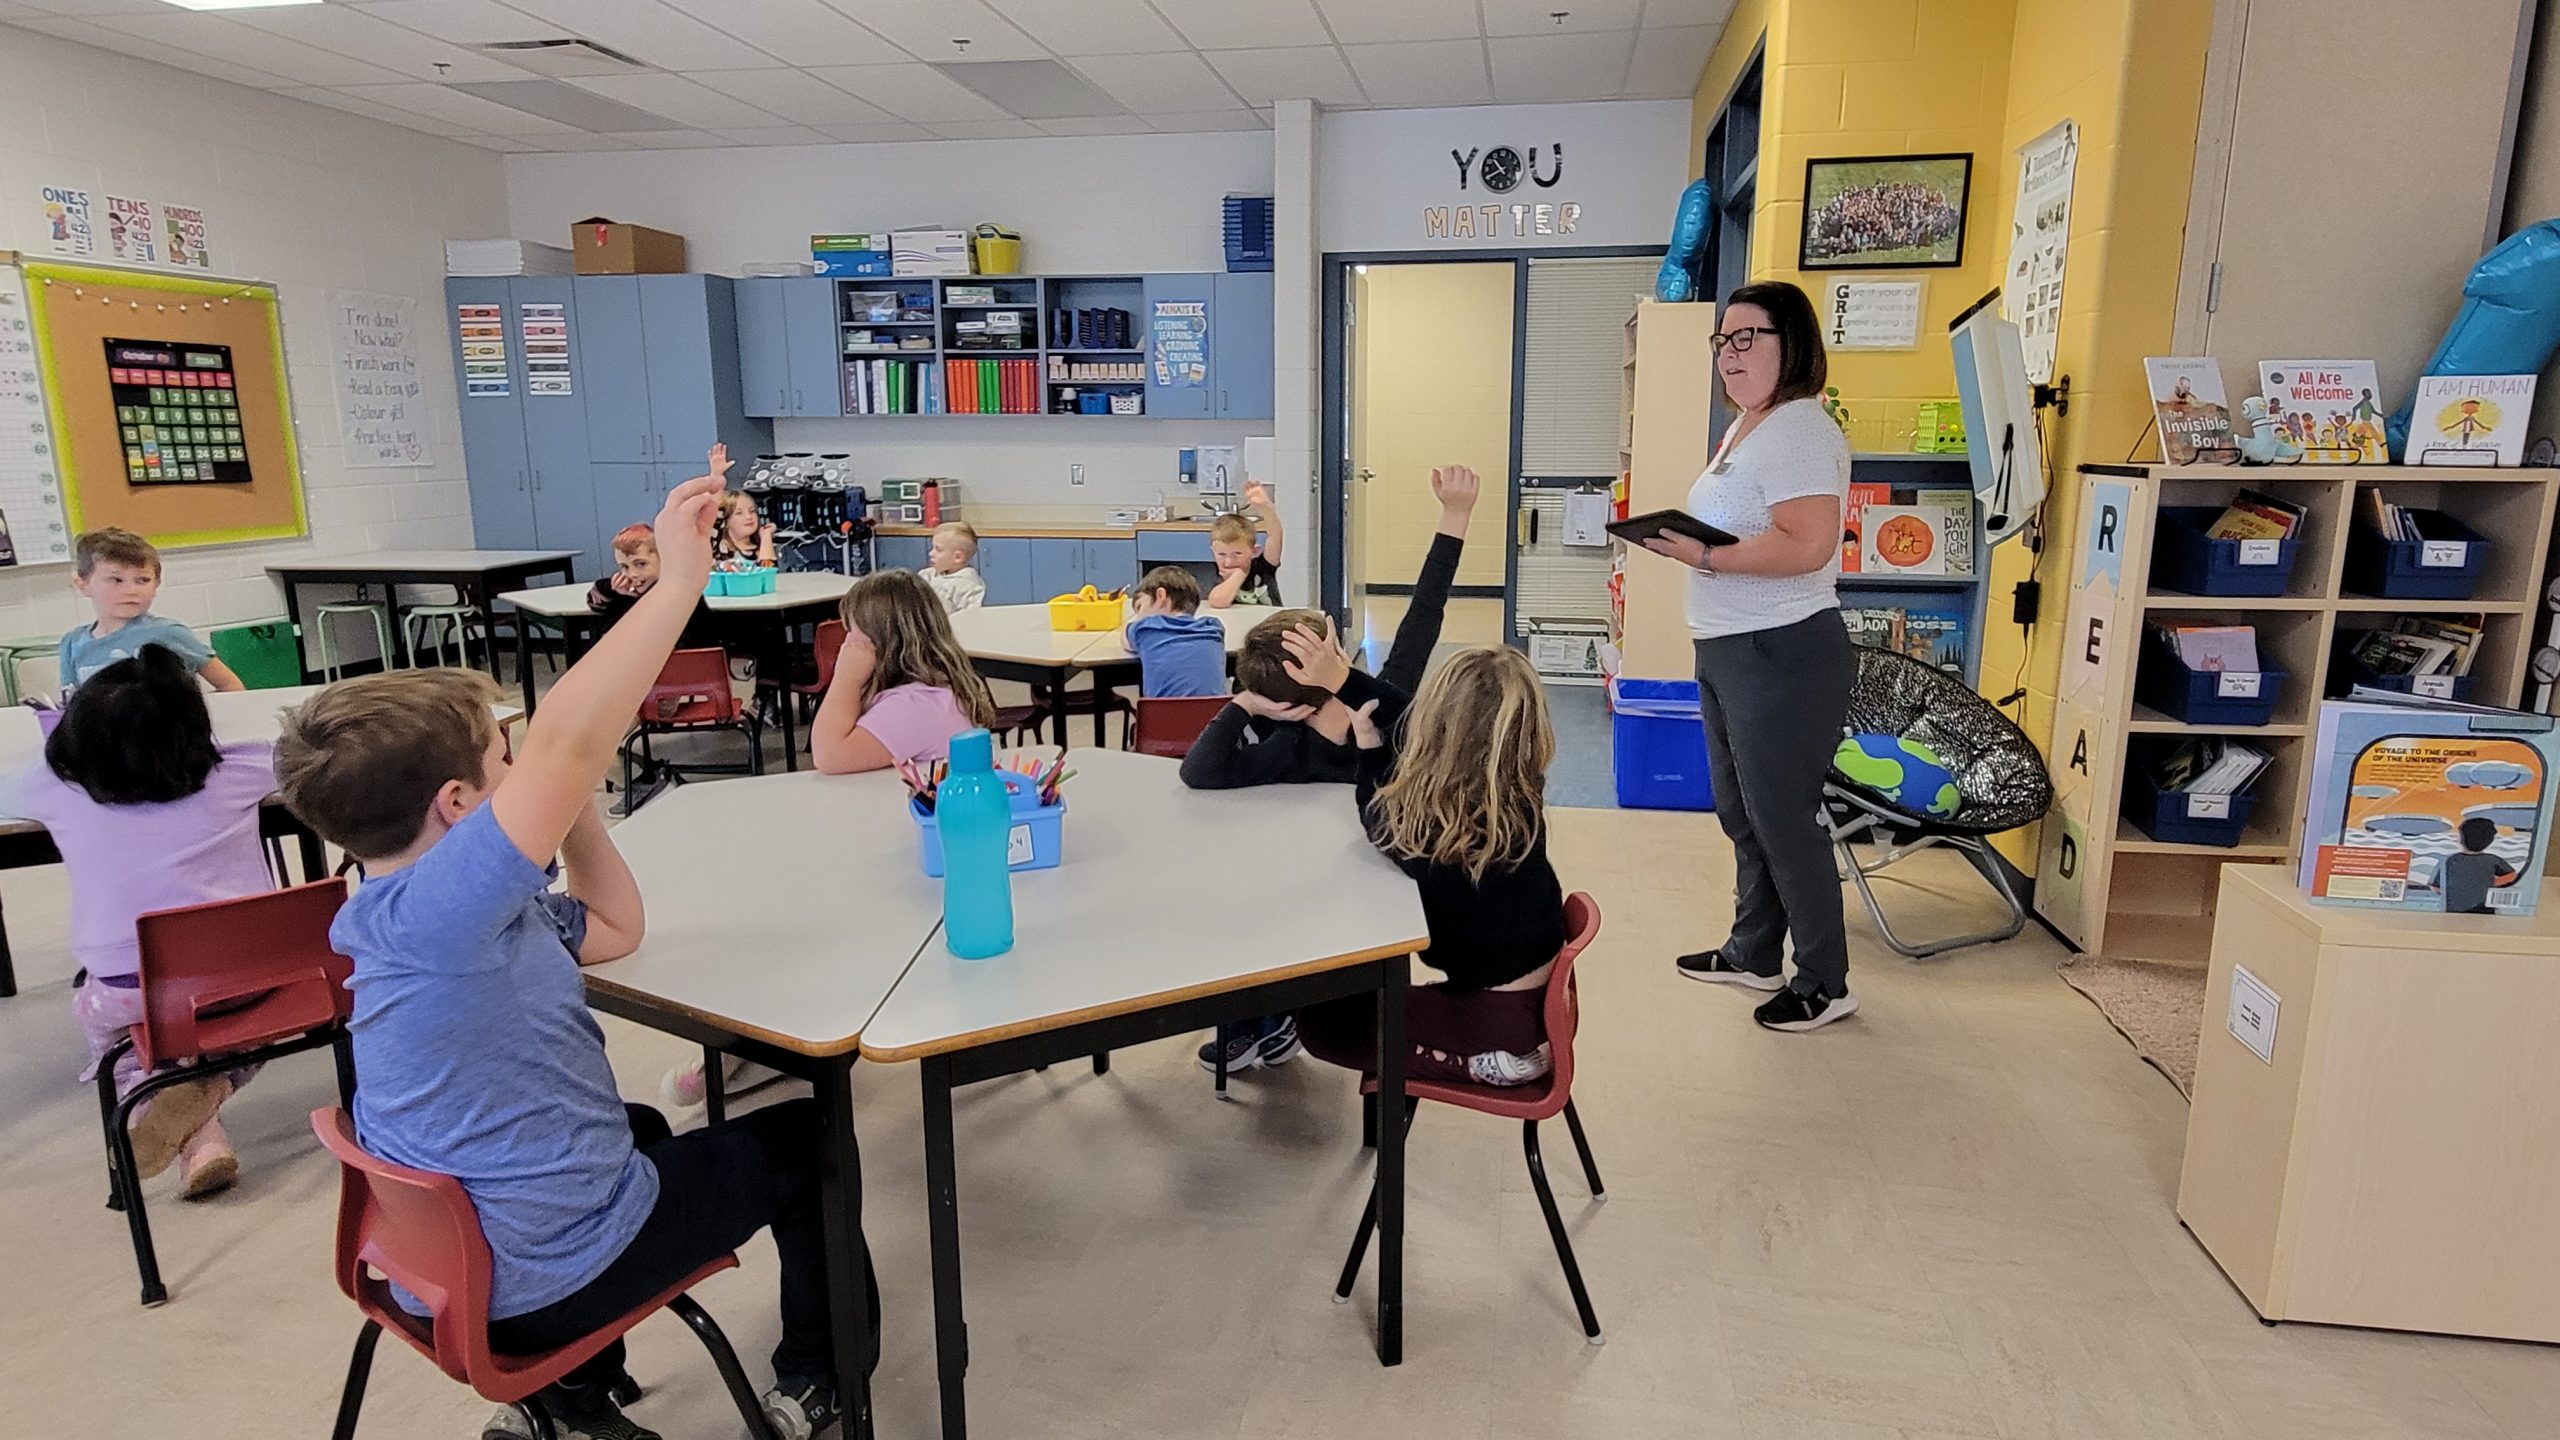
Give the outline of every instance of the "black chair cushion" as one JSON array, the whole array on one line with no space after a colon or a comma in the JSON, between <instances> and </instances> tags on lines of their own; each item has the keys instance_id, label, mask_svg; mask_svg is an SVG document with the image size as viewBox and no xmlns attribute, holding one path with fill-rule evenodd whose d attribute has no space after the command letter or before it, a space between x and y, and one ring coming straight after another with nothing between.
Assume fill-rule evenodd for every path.
<instances>
[{"instance_id":1,"label":"black chair cushion","mask_svg":"<svg viewBox=\"0 0 2560 1440\"><path fill-rule=\"evenodd\" d=\"M1859 647L1847 725L1850 732L1887 734L1922 743L1939 756L1952 774L1963 803L1956 816L1943 820L1915 816L1915 829L1988 836L2039 820L2054 800L2051 779L2035 744L2011 721L1959 677L1901 654ZM1891 799L1834 771L1829 782L1898 810Z\"/></svg>"}]
</instances>

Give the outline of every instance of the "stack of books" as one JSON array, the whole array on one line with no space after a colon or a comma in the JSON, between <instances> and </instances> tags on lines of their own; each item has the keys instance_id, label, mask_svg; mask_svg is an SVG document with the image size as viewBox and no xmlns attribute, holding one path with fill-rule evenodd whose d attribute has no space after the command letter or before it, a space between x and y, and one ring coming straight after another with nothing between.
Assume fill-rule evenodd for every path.
<instances>
[{"instance_id":1,"label":"stack of books","mask_svg":"<svg viewBox=\"0 0 2560 1440\"><path fill-rule=\"evenodd\" d=\"M2238 493L2208 530L2208 539L2283 539L2291 537L2301 524L2305 513L2301 507L2254 490L2244 490Z\"/></svg>"},{"instance_id":2,"label":"stack of books","mask_svg":"<svg viewBox=\"0 0 2560 1440\"><path fill-rule=\"evenodd\" d=\"M573 257L568 248L510 238L475 240L448 240L445 247L448 277L552 277L573 275Z\"/></svg>"},{"instance_id":3,"label":"stack of books","mask_svg":"<svg viewBox=\"0 0 2560 1440\"><path fill-rule=\"evenodd\" d=\"M2267 768L2271 758L2268 753L2242 741L2216 736L2190 737L2162 754L2149 770L2154 781L2163 793L2215 796L2232 796L2245 793Z\"/></svg>"},{"instance_id":4,"label":"stack of books","mask_svg":"<svg viewBox=\"0 0 2560 1440\"><path fill-rule=\"evenodd\" d=\"M2191 671L2208 672L2258 673L2261 669L2253 625L2181 626L2155 625L2153 631Z\"/></svg>"},{"instance_id":5,"label":"stack of books","mask_svg":"<svg viewBox=\"0 0 2560 1440\"><path fill-rule=\"evenodd\" d=\"M2363 525L2386 540L2397 542L2414 543L2433 538L2449 538L2427 534L2428 522L2435 515L2434 511L2394 503L2383 499L2379 491L2365 490L2361 497Z\"/></svg>"},{"instance_id":6,"label":"stack of books","mask_svg":"<svg viewBox=\"0 0 2560 1440\"><path fill-rule=\"evenodd\" d=\"M2358 664L2380 677L2463 677L2469 674L2483 634L2480 616L2400 616L2387 628L2367 632L2352 653Z\"/></svg>"}]
</instances>

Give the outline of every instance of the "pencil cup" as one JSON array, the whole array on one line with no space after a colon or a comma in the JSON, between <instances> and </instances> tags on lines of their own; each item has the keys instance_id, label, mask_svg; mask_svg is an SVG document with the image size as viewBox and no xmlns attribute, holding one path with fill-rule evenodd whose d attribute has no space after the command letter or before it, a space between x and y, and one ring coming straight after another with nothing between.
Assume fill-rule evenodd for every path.
<instances>
[{"instance_id":1,"label":"pencil cup","mask_svg":"<svg viewBox=\"0 0 2560 1440\"><path fill-rule=\"evenodd\" d=\"M1009 870L1017 872L1057 867L1062 859L1062 824L1066 806L1062 799L1045 807L1039 804L1029 777L1010 773L999 773L1007 788L1012 814L1008 838ZM944 875L944 858L937 817L911 797L908 809L920 832L923 873L932 879Z\"/></svg>"}]
</instances>

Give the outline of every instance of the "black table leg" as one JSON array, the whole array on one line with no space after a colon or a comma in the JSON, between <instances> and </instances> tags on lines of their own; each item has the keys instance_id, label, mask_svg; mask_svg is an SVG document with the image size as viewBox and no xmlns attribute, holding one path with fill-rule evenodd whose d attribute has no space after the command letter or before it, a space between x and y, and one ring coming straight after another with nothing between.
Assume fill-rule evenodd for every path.
<instances>
[{"instance_id":1,"label":"black table leg","mask_svg":"<svg viewBox=\"0 0 2560 1440\"><path fill-rule=\"evenodd\" d=\"M1063 751L1069 746L1066 674L1062 672L1054 672L1048 691L1052 716L1052 740Z\"/></svg>"},{"instance_id":2,"label":"black table leg","mask_svg":"<svg viewBox=\"0 0 2560 1440\"><path fill-rule=\"evenodd\" d=\"M1100 671L1095 671L1093 677L1094 704L1093 726L1095 748L1100 749L1108 748L1107 729L1107 719L1112 690Z\"/></svg>"},{"instance_id":3,"label":"black table leg","mask_svg":"<svg viewBox=\"0 0 2560 1440\"><path fill-rule=\"evenodd\" d=\"M491 605L490 590L485 583L476 582L458 588L465 603L471 607L480 628L485 661L491 678L502 687L505 679L494 636L495 618ZM468 630L460 639L468 666Z\"/></svg>"},{"instance_id":4,"label":"black table leg","mask_svg":"<svg viewBox=\"0 0 2560 1440\"><path fill-rule=\"evenodd\" d=\"M288 625L296 650L297 672L303 683L309 683L311 679L304 642L300 606L300 584L288 575L282 580L288 612Z\"/></svg>"},{"instance_id":5,"label":"black table leg","mask_svg":"<svg viewBox=\"0 0 2560 1440\"><path fill-rule=\"evenodd\" d=\"M1406 1125L1388 1123L1377 1126L1378 1353L1382 1366L1398 1366L1402 1360L1401 1298L1405 1203L1405 1162ZM1404 1113L1407 1048L1404 1036L1405 998L1410 976L1409 957L1400 955L1379 962L1378 1019L1378 1114L1395 1117Z\"/></svg>"},{"instance_id":6,"label":"black table leg","mask_svg":"<svg viewBox=\"0 0 2560 1440\"><path fill-rule=\"evenodd\" d=\"M869 1440L873 1432L870 1380L879 1347L870 1312L871 1272L860 1223L861 1195L860 1162L850 1087L852 1053L831 1059L814 1078L826 1128L821 1155L821 1202L823 1207L833 1341L836 1353L839 1392L848 1440Z\"/></svg>"},{"instance_id":7,"label":"black table leg","mask_svg":"<svg viewBox=\"0 0 2560 1440\"><path fill-rule=\"evenodd\" d=\"M533 712L535 704L535 683L533 671L533 646L531 637L534 618L531 613L520 609L515 613L516 653L524 714L529 718Z\"/></svg>"},{"instance_id":8,"label":"black table leg","mask_svg":"<svg viewBox=\"0 0 2560 1440\"><path fill-rule=\"evenodd\" d=\"M968 1360L967 1328L963 1316L952 1109L952 1072L949 1057L935 1056L922 1061L922 1104L940 1404L943 1440L966 1440L965 1382Z\"/></svg>"},{"instance_id":9,"label":"black table leg","mask_svg":"<svg viewBox=\"0 0 2560 1440\"><path fill-rule=\"evenodd\" d=\"M4 923L0 923L0 998L13 997L18 994L18 985L14 970L14 964L7 937Z\"/></svg>"}]
</instances>

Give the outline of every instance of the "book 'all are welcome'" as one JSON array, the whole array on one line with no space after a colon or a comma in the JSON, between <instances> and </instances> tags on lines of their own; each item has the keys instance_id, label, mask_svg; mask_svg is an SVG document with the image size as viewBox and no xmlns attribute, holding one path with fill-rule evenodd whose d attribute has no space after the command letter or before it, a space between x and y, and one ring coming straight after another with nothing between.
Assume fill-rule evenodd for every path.
<instances>
[{"instance_id":1,"label":"book 'all are welcome'","mask_svg":"<svg viewBox=\"0 0 2560 1440\"><path fill-rule=\"evenodd\" d=\"M2169 464L2236 463L2238 458L2225 389L2216 360L2209 357L2147 357L2144 362L2155 412L2162 459Z\"/></svg>"},{"instance_id":2,"label":"book 'all are welcome'","mask_svg":"<svg viewBox=\"0 0 2560 1440\"><path fill-rule=\"evenodd\" d=\"M2372 360L2301 359L2260 361L2260 392L2280 433L2304 449L2306 462L2386 463L2389 456L2376 366Z\"/></svg>"},{"instance_id":3,"label":"book 'all are welcome'","mask_svg":"<svg viewBox=\"0 0 2560 1440\"><path fill-rule=\"evenodd\" d=\"M2420 465L2515 466L2520 464L2536 385L2535 375L2513 376L2430 376L2419 379L2406 448L2406 463Z\"/></svg>"}]
</instances>

